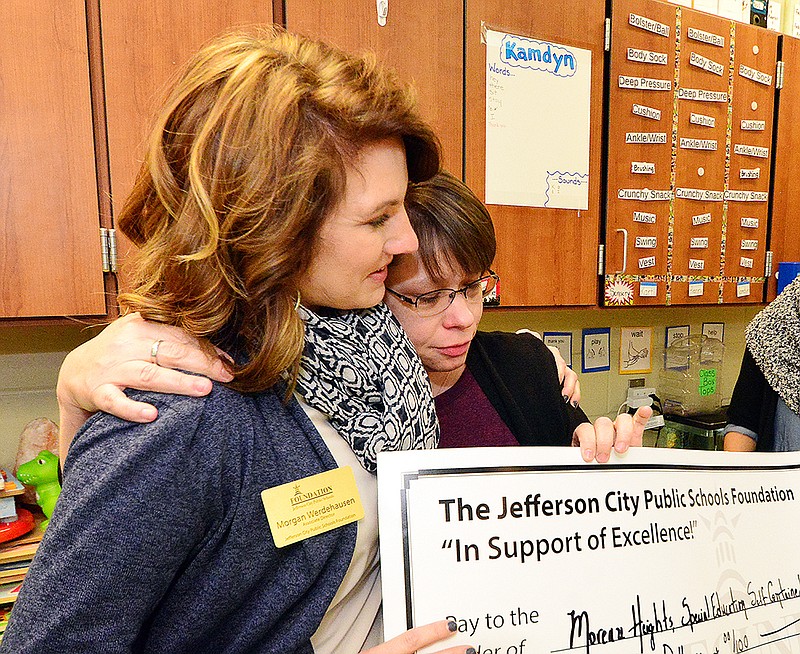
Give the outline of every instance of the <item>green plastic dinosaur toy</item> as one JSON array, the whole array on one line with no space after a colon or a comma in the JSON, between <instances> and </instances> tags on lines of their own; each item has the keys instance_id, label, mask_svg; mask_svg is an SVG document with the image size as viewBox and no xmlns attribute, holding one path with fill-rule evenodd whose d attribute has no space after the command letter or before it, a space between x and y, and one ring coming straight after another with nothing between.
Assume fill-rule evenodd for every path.
<instances>
[{"instance_id":1,"label":"green plastic dinosaur toy","mask_svg":"<svg viewBox=\"0 0 800 654\"><path fill-rule=\"evenodd\" d=\"M61 488L58 479L58 456L47 450L42 450L34 459L19 466L17 473L18 479L24 483L35 487L37 503L42 509L46 517L41 525L42 529L46 529L55 507Z\"/></svg>"}]
</instances>

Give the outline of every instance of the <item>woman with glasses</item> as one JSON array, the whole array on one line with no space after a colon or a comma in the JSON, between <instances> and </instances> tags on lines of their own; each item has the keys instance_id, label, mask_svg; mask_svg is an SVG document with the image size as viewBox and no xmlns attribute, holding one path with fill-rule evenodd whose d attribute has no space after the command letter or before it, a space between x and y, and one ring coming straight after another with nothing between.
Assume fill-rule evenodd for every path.
<instances>
[{"instance_id":1,"label":"woman with glasses","mask_svg":"<svg viewBox=\"0 0 800 654\"><path fill-rule=\"evenodd\" d=\"M410 186L405 206L420 243L418 251L397 256L389 268L385 301L413 343L431 382L441 429L439 447L522 445L569 445L577 425L588 421L582 410L563 400L555 362L548 348L532 334L488 333L476 331L483 312L483 300L497 287L498 277L490 268L497 249L493 225L486 208L465 185L448 173L441 173L430 180Z\"/></svg>"},{"instance_id":2,"label":"woman with glasses","mask_svg":"<svg viewBox=\"0 0 800 654\"><path fill-rule=\"evenodd\" d=\"M581 445L585 460L607 461L612 443L620 453L631 444L640 444L647 413L619 417L615 425L605 417L593 426L578 405L564 400L555 362L548 348L535 335L476 331L483 311L483 300L494 291L500 278L490 268L497 247L490 213L465 184L444 171L430 179L410 186L405 206L419 241L418 251L396 256L387 275L385 301L413 343L431 382L441 430L439 447L526 445Z\"/></svg>"}]
</instances>

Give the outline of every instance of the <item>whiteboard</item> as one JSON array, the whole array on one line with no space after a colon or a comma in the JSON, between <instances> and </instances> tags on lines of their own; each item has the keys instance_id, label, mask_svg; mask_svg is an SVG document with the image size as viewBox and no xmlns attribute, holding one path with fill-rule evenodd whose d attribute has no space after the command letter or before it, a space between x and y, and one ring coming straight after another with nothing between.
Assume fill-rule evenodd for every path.
<instances>
[{"instance_id":1,"label":"whiteboard","mask_svg":"<svg viewBox=\"0 0 800 654\"><path fill-rule=\"evenodd\" d=\"M486 82L486 204L572 209L588 209L589 179L591 67L591 51L486 29L485 36L487 57Z\"/></svg>"}]
</instances>

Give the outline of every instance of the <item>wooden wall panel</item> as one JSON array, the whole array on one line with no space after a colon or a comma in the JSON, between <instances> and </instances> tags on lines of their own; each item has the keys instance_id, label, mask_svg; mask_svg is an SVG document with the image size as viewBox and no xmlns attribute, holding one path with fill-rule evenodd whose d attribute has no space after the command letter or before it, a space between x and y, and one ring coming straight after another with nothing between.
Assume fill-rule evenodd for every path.
<instances>
[{"instance_id":1,"label":"wooden wall panel","mask_svg":"<svg viewBox=\"0 0 800 654\"><path fill-rule=\"evenodd\" d=\"M627 291L627 299L634 304L707 304L761 301L766 244L767 202L770 175L769 152L774 98L774 73L777 51L777 33L654 0L615 0L613 13L610 105L621 110L610 114L608 199L606 286ZM663 51L668 40L677 65L671 97L672 110L661 114L668 119L657 130L669 134L671 160L664 166L665 145L629 145L624 140L639 128L630 113L631 102L645 102L657 93L624 88L621 75L635 75L628 48ZM669 189L674 197L668 202L638 203L634 210L644 211L647 204L659 206L666 219L655 231L658 235L657 266L645 271L628 268L628 278L614 274L620 269L619 228L630 231L628 261L636 261L635 236L648 233L655 226L634 224L629 201L618 200L619 188L647 189ZM655 149L656 174L638 184L626 168ZM644 299L635 289L643 280L658 284L658 294ZM659 165L671 171L670 184L665 187ZM657 75L657 65L647 64L650 73Z\"/></svg>"},{"instance_id":2,"label":"wooden wall panel","mask_svg":"<svg viewBox=\"0 0 800 654\"><path fill-rule=\"evenodd\" d=\"M0 78L2 85L0 192L2 208L0 215L0 316L9 318L72 315L106 315L101 259L88 62L85 6L83 0L51 0L39 2L9 1L3 4L6 19L0 31Z\"/></svg>"},{"instance_id":3,"label":"wooden wall panel","mask_svg":"<svg viewBox=\"0 0 800 654\"><path fill-rule=\"evenodd\" d=\"M111 212L117 214L129 192L142 160L144 139L170 79L200 46L215 36L236 27L258 24L269 24L273 21L272 3L255 0L227 0L223 2L204 2L200 0L99 0L102 29L102 50L105 81L105 98L110 176ZM131 244L118 233L120 257L122 261ZM125 287L126 280L123 267L120 282Z\"/></svg>"},{"instance_id":4,"label":"wooden wall panel","mask_svg":"<svg viewBox=\"0 0 800 654\"><path fill-rule=\"evenodd\" d=\"M726 152L731 60L730 38L731 22L705 13L683 10L681 14L682 43L680 51L679 88L687 94L692 90L716 92L726 100L717 102L678 98L677 104L677 135L675 189L699 189L717 193L719 199L710 201L676 197L674 204L674 234L671 273L679 277L713 277L721 275L724 204L724 192L726 180ZM719 296L719 285L705 282L702 296L688 297L688 283L677 280L674 284L672 302L716 303ZM698 32L720 36L721 44L711 43L689 36ZM699 149L706 141L714 144L714 150ZM689 266L693 262L703 262L702 270ZM712 119L714 127L696 123L707 122ZM703 222L710 213L710 222ZM704 247L697 242L709 244Z\"/></svg>"},{"instance_id":5,"label":"wooden wall panel","mask_svg":"<svg viewBox=\"0 0 800 654\"><path fill-rule=\"evenodd\" d=\"M798 116L798 107L800 107L800 39L787 36L782 36L782 59L785 63L785 74L780 95L776 134L773 204L770 249L774 252L773 271L777 271L779 261L800 261L800 219L797 214L800 203L800 184L797 180L800 169L800 120ZM769 278L768 299L774 299L777 288L777 281L774 274Z\"/></svg>"},{"instance_id":6,"label":"wooden wall panel","mask_svg":"<svg viewBox=\"0 0 800 654\"><path fill-rule=\"evenodd\" d=\"M396 69L403 78L414 83L417 88L421 112L434 128L442 143L444 155L443 166L460 177L462 164L463 118L463 3L459 0L434 0L421 6L416 0L393 0L389 3L385 26L378 25L375 0L350 0L345 7L323 0L286 0L286 25L289 30L325 40L343 49L354 52L372 50L386 63Z\"/></svg>"},{"instance_id":7,"label":"wooden wall panel","mask_svg":"<svg viewBox=\"0 0 800 654\"><path fill-rule=\"evenodd\" d=\"M557 12L550 4L505 0L468 0L467 4L466 45L465 181L481 198L485 199L486 93L486 48L481 39L482 25L515 34L590 50L592 54L589 208L584 211L491 205L489 209L494 219L498 242L498 253L495 266L502 279L502 306L594 305L597 301L597 254L600 216L602 105L605 9L603 3L568 0L559 4Z\"/></svg>"},{"instance_id":8,"label":"wooden wall panel","mask_svg":"<svg viewBox=\"0 0 800 654\"><path fill-rule=\"evenodd\" d=\"M737 23L735 31L736 44L733 77L729 195L727 218L723 302L728 303L750 303L763 301L768 218L775 95L775 82L778 42L778 34L755 26ZM762 156L736 153L742 146L763 149ZM742 178L742 171L757 171L758 178ZM759 201L743 201L733 197L743 197L745 191L749 197L759 197ZM737 288L737 279L749 282L749 294L745 294L748 288L745 284ZM750 79L757 70L759 81Z\"/></svg>"},{"instance_id":9,"label":"wooden wall panel","mask_svg":"<svg viewBox=\"0 0 800 654\"><path fill-rule=\"evenodd\" d=\"M608 145L609 155L606 236L606 285L609 296L605 303L611 306L623 302L623 295L610 295L629 286L633 302L638 305L665 304L666 285L662 278L667 272L669 215L670 203L667 194L672 188L672 130L676 58L675 47L676 14L674 6L649 0L616 0L612 6L612 28L609 102L610 108ZM657 200L643 200L626 191L644 189L661 192ZM638 134L661 135L662 143L635 143ZM656 283L656 296L641 296L641 282ZM654 172L645 174L632 172L634 163L654 165ZM636 247L637 238L656 238L656 248ZM643 63L629 50L652 53ZM639 19L655 22L667 28L660 33L651 30L662 29ZM627 254L619 230L627 230ZM655 258L655 265L649 265L648 258ZM618 276L635 276L634 280Z\"/></svg>"}]
</instances>

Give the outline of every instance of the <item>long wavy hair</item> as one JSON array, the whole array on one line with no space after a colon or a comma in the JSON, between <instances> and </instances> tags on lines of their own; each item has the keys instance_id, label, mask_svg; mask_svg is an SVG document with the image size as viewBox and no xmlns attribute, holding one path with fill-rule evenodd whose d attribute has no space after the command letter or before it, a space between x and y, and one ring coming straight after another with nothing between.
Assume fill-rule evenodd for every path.
<instances>
[{"instance_id":1,"label":"long wavy hair","mask_svg":"<svg viewBox=\"0 0 800 654\"><path fill-rule=\"evenodd\" d=\"M320 226L344 195L347 166L357 160L360 148L377 140L398 136L404 142L410 181L430 179L439 169L439 143L431 129L418 115L413 90L371 55L353 56L320 42L274 29L263 31L231 34L211 42L192 59L172 89L154 127L143 164L118 221L121 231L140 247L134 267L135 290L119 297L124 311L137 311L150 320L176 325L236 354L233 387L245 393L269 388L288 372L292 388L303 350L303 325L296 311L298 279L311 263Z\"/></svg>"}]
</instances>

